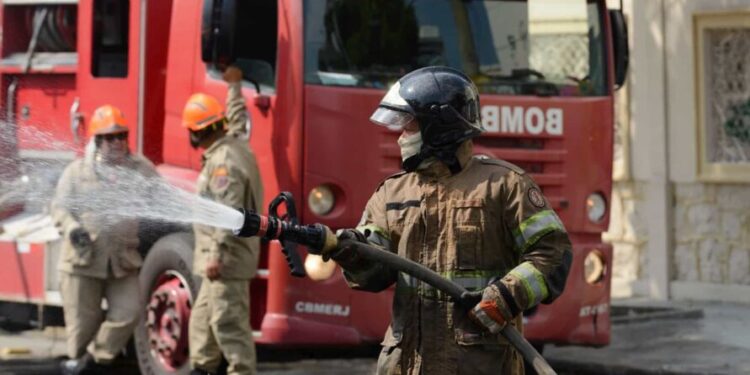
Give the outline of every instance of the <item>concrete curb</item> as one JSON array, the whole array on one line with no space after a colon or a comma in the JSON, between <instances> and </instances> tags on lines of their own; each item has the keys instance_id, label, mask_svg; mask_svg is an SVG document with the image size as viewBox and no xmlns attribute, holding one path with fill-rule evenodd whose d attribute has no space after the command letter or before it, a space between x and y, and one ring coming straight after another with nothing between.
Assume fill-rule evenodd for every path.
<instances>
[{"instance_id":1,"label":"concrete curb","mask_svg":"<svg viewBox=\"0 0 750 375\"><path fill-rule=\"evenodd\" d=\"M615 365L557 359L548 359L548 361L552 368L559 373L567 373L579 375L715 375L724 373L711 372L677 371L662 369L648 369L638 368L633 366Z\"/></svg>"},{"instance_id":2,"label":"concrete curb","mask_svg":"<svg viewBox=\"0 0 750 375\"><path fill-rule=\"evenodd\" d=\"M613 305L611 309L611 314L610 319L611 323L620 325L625 324L638 323L655 320L670 319L700 319L704 318L704 314L703 309L695 308L660 307L644 306L622 305Z\"/></svg>"}]
</instances>

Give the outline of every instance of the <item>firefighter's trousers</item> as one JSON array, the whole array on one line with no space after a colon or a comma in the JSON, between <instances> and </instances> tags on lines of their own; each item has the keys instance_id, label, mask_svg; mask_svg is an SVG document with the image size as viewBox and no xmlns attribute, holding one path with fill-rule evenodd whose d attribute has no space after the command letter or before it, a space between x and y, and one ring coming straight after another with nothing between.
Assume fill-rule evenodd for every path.
<instances>
[{"instance_id":1,"label":"firefighter's trousers","mask_svg":"<svg viewBox=\"0 0 750 375\"><path fill-rule=\"evenodd\" d=\"M215 372L220 364L222 353L229 363L227 374L256 374L256 356L249 319L250 319L249 280L218 280L212 281L204 279L192 310L189 325L189 339L191 367L211 372Z\"/></svg>"},{"instance_id":2,"label":"firefighter's trousers","mask_svg":"<svg viewBox=\"0 0 750 375\"><path fill-rule=\"evenodd\" d=\"M107 279L101 279L61 272L61 288L67 337L67 351L70 358L80 358L86 349L95 359L99 363L109 363L118 355L131 336L139 318L141 301L137 274L131 274L121 278L108 277ZM107 301L107 315L103 317L102 302L104 297Z\"/></svg>"}]
</instances>

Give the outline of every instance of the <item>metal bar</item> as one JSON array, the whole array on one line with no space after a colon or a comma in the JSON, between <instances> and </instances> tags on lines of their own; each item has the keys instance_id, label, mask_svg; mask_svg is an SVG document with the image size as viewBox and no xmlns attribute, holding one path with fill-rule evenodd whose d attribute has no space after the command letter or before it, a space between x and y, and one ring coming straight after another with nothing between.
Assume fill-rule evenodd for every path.
<instances>
[{"instance_id":1,"label":"metal bar","mask_svg":"<svg viewBox=\"0 0 750 375\"><path fill-rule=\"evenodd\" d=\"M146 57L146 43L147 21L147 0L140 0L140 7L139 42L139 52L138 83L138 91L137 104L138 108L137 129L137 137L136 152L139 154L143 154L144 127L145 107L145 91L146 65L145 61Z\"/></svg>"},{"instance_id":2,"label":"metal bar","mask_svg":"<svg viewBox=\"0 0 750 375\"><path fill-rule=\"evenodd\" d=\"M567 155L567 150L533 150L513 149L509 149L504 149L491 150L500 158L509 161L538 162L564 162Z\"/></svg>"},{"instance_id":3,"label":"metal bar","mask_svg":"<svg viewBox=\"0 0 750 375\"><path fill-rule=\"evenodd\" d=\"M41 150L26 149L18 151L18 156L22 159L39 159L48 160L67 161L71 161L75 159L76 155L75 151L46 150Z\"/></svg>"},{"instance_id":4,"label":"metal bar","mask_svg":"<svg viewBox=\"0 0 750 375\"><path fill-rule=\"evenodd\" d=\"M0 123L2 127L0 130L0 137L6 140L7 144L8 152L9 157L14 159L18 157L18 148L17 127L15 119L16 102L16 98L19 81L18 77L13 76L7 90L6 105L6 117L4 122ZM0 201L0 206L3 204Z\"/></svg>"},{"instance_id":5,"label":"metal bar","mask_svg":"<svg viewBox=\"0 0 750 375\"><path fill-rule=\"evenodd\" d=\"M6 118L7 122L10 126L15 127L15 109L16 93L18 85L18 77L13 77L7 91L6 112Z\"/></svg>"},{"instance_id":6,"label":"metal bar","mask_svg":"<svg viewBox=\"0 0 750 375\"><path fill-rule=\"evenodd\" d=\"M35 10L33 21L34 23L34 30L27 49L27 54L26 61L23 67L22 73L27 73L30 69L33 56L37 43L41 28L43 24L49 10L46 6Z\"/></svg>"},{"instance_id":7,"label":"metal bar","mask_svg":"<svg viewBox=\"0 0 750 375\"><path fill-rule=\"evenodd\" d=\"M25 297L25 302L29 303L31 296L28 279L26 273L22 258L21 259L21 254L18 248L19 244L16 242L14 249L15 256L16 262L21 280L22 285L23 293Z\"/></svg>"},{"instance_id":8,"label":"metal bar","mask_svg":"<svg viewBox=\"0 0 750 375\"><path fill-rule=\"evenodd\" d=\"M73 138L76 143L80 143L79 130L81 121L81 117L78 111L80 107L80 101L79 97L76 97L71 105L69 111L70 127Z\"/></svg>"},{"instance_id":9,"label":"metal bar","mask_svg":"<svg viewBox=\"0 0 750 375\"><path fill-rule=\"evenodd\" d=\"M536 183L540 186L562 186L566 181L566 175L562 173L530 173L530 175Z\"/></svg>"}]
</instances>

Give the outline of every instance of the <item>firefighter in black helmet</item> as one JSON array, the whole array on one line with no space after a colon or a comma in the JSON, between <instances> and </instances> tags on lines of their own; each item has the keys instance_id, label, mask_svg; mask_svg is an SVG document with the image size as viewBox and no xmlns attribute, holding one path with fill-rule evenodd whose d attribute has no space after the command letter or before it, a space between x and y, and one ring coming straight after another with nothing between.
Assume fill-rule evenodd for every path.
<instances>
[{"instance_id":1,"label":"firefighter in black helmet","mask_svg":"<svg viewBox=\"0 0 750 375\"><path fill-rule=\"evenodd\" d=\"M446 67L430 67L420 69L406 75L395 84L384 97L371 118L374 123L398 129L411 122L419 127L419 136L422 140L419 152L403 159L403 167L408 172L414 171L420 164L432 158L442 161L454 173L462 170L456 152L464 142L480 134L482 130L479 117L479 94L471 80L459 71ZM416 133L409 136L416 137Z\"/></svg>"},{"instance_id":2,"label":"firefighter in black helmet","mask_svg":"<svg viewBox=\"0 0 750 375\"><path fill-rule=\"evenodd\" d=\"M340 232L340 238L368 241L426 266L468 289L482 291L483 301L469 312L463 311L437 290L408 276L358 258L355 252L343 248L330 255L343 269L347 281L352 288L378 292L396 283L392 321L384 340L378 366L378 374L523 374L521 356L497 333L507 323L522 331L522 312L541 303L550 303L562 293L572 258L570 241L563 225L531 178L521 168L501 160L473 157L472 139L481 133L478 90L462 72L446 67L428 67L406 74L385 96L371 118L373 122L402 132L399 142L405 171L386 178L370 198L358 227Z\"/></svg>"}]
</instances>

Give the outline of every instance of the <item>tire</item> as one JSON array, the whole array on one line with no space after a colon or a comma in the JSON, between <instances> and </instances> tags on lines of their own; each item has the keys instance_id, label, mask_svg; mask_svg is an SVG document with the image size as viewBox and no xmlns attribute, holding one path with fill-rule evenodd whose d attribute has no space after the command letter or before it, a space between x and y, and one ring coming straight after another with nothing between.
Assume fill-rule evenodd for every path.
<instances>
[{"instance_id":1,"label":"tire","mask_svg":"<svg viewBox=\"0 0 750 375\"><path fill-rule=\"evenodd\" d=\"M180 361L180 366L171 367L163 365L163 358L152 349L150 331L148 327L149 315L157 290L160 286L177 282L182 289L180 293L189 294L189 301L187 305L187 316L189 320L189 309L200 287L201 278L192 274L192 267L194 239L191 233L182 232L170 234L160 239L151 247L140 271L139 282L142 293L141 307L143 306L142 317L134 332L135 346L140 372L145 375L188 374L190 371L189 360ZM187 330L183 328L182 333L187 339ZM185 344L181 351L182 354L187 350ZM160 319L152 319L152 321L160 321ZM172 280L167 283L163 280Z\"/></svg>"}]
</instances>

